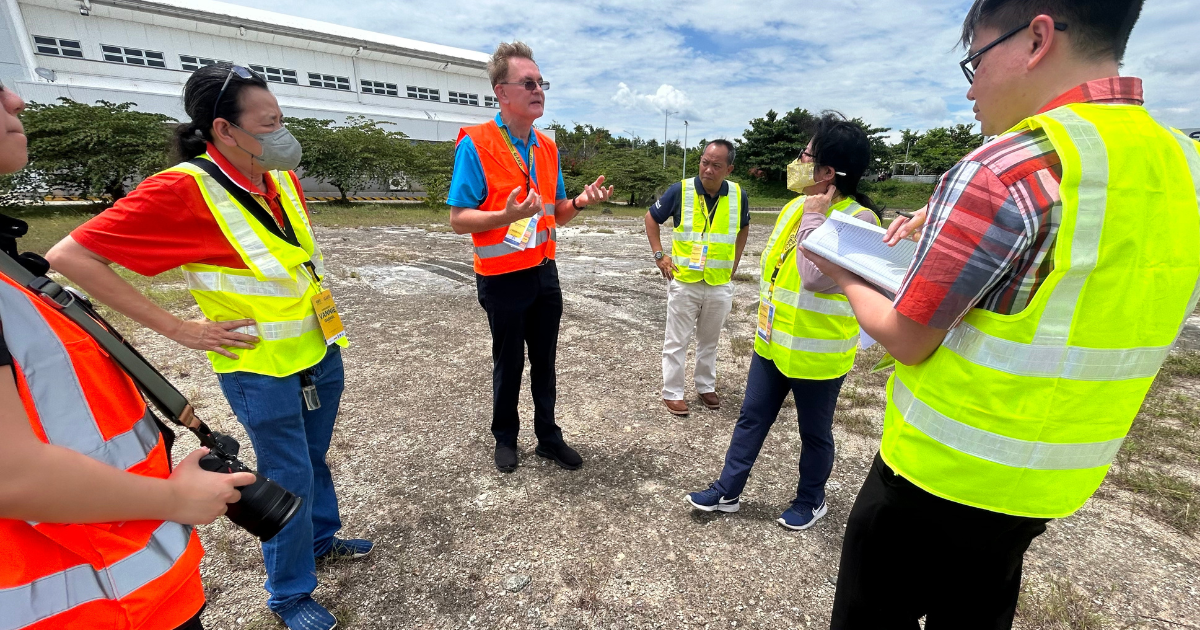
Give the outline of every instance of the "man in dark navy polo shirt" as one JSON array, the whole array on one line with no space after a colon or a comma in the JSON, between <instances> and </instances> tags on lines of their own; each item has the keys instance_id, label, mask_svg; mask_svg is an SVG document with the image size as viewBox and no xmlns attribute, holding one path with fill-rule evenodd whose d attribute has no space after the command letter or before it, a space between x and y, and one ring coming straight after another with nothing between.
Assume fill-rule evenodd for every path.
<instances>
[{"instance_id":1,"label":"man in dark navy polo shirt","mask_svg":"<svg viewBox=\"0 0 1200 630\"><path fill-rule=\"evenodd\" d=\"M658 268L668 281L668 304L663 354L663 401L669 412L680 417L690 413L684 397L687 345L694 330L696 338L695 386L702 403L709 409L719 409L720 401L715 391L717 348L721 329L731 308L734 288L729 278L735 273L748 237L750 217L748 193L738 185L725 180L733 171L735 145L725 140L716 140L707 145L701 158L698 177L673 184L649 210L645 218L646 231ZM670 217L675 224L673 252L663 252L660 227ZM710 243L724 242L727 249L730 238L735 241L733 260L717 260L719 255L710 256ZM684 240L691 240L692 260L680 255ZM697 273L684 273L681 268L706 269ZM685 208L684 198L691 200L691 208ZM715 254L722 245L716 245L711 251ZM719 267L720 273L709 273Z\"/></svg>"}]
</instances>

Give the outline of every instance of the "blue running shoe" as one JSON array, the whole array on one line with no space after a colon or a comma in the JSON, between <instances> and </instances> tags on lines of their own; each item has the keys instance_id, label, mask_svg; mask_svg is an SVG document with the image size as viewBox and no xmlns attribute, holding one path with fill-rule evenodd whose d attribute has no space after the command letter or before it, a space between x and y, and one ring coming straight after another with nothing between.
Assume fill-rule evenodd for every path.
<instances>
[{"instance_id":1,"label":"blue running shoe","mask_svg":"<svg viewBox=\"0 0 1200 630\"><path fill-rule=\"evenodd\" d=\"M823 502L818 508L810 508L793 505L786 510L776 521L786 528L799 531L807 529L814 525L817 521L827 513L827 503Z\"/></svg>"},{"instance_id":2,"label":"blue running shoe","mask_svg":"<svg viewBox=\"0 0 1200 630\"><path fill-rule=\"evenodd\" d=\"M330 612L310 597L306 595L286 608L277 612L289 630L333 630L337 625L337 620Z\"/></svg>"},{"instance_id":3,"label":"blue running shoe","mask_svg":"<svg viewBox=\"0 0 1200 630\"><path fill-rule=\"evenodd\" d=\"M721 495L720 491L716 489L715 483L706 490L688 494L686 499L693 508L707 512L737 512L740 508L739 497L728 498Z\"/></svg>"},{"instance_id":4,"label":"blue running shoe","mask_svg":"<svg viewBox=\"0 0 1200 630\"><path fill-rule=\"evenodd\" d=\"M326 562L331 561L355 559L363 557L367 555L373 550L374 544L370 541L363 539L341 539L335 537L331 545L329 550L317 558L317 562Z\"/></svg>"}]
</instances>

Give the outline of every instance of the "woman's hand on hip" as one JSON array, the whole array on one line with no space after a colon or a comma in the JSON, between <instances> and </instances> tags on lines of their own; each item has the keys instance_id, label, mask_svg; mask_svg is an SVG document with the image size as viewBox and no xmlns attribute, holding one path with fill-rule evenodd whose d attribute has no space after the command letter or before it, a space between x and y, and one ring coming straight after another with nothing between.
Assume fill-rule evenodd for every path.
<instances>
[{"instance_id":1,"label":"woman's hand on hip","mask_svg":"<svg viewBox=\"0 0 1200 630\"><path fill-rule=\"evenodd\" d=\"M253 349L260 338L237 331L237 329L256 325L254 319L246 319L218 322L205 319L198 320L181 320L175 331L167 336L178 343L192 349L216 352L236 361L239 357L225 348Z\"/></svg>"}]
</instances>

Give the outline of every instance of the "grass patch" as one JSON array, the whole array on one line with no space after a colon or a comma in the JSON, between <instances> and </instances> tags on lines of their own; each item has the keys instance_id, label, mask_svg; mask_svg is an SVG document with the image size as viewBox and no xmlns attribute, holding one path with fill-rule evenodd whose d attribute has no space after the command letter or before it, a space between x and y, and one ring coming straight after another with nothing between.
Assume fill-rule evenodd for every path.
<instances>
[{"instance_id":1,"label":"grass patch","mask_svg":"<svg viewBox=\"0 0 1200 630\"><path fill-rule=\"evenodd\" d=\"M729 340L731 350L734 355L738 357L743 357L748 356L754 352L754 342L753 338L731 336Z\"/></svg>"},{"instance_id":2,"label":"grass patch","mask_svg":"<svg viewBox=\"0 0 1200 630\"><path fill-rule=\"evenodd\" d=\"M1169 355L1162 367L1162 373L1174 377L1200 378L1200 351L1191 351L1187 352L1176 352Z\"/></svg>"},{"instance_id":3,"label":"grass patch","mask_svg":"<svg viewBox=\"0 0 1200 630\"><path fill-rule=\"evenodd\" d=\"M917 209L926 205L933 193L936 184L907 183L895 180L889 180L882 182L870 182L863 180L859 186L859 190L869 196L880 207L885 206L890 209Z\"/></svg>"},{"instance_id":4,"label":"grass patch","mask_svg":"<svg viewBox=\"0 0 1200 630\"><path fill-rule=\"evenodd\" d=\"M1086 592L1072 584L1068 579L1051 577L1043 579L1026 580L1019 597L1016 617L1021 623L1021 627L1030 630L1104 630L1113 626L1099 611Z\"/></svg>"},{"instance_id":5,"label":"grass patch","mask_svg":"<svg viewBox=\"0 0 1200 630\"><path fill-rule=\"evenodd\" d=\"M1142 468L1123 468L1112 476L1116 484L1140 496L1143 509L1152 517L1186 535L1194 536L1200 526L1200 487L1188 481L1169 474Z\"/></svg>"},{"instance_id":6,"label":"grass patch","mask_svg":"<svg viewBox=\"0 0 1200 630\"><path fill-rule=\"evenodd\" d=\"M0 211L7 215L29 223L28 234L18 241L18 251L30 251L44 256L49 249L77 227L97 214L102 208L92 205L33 205L4 208Z\"/></svg>"}]
</instances>

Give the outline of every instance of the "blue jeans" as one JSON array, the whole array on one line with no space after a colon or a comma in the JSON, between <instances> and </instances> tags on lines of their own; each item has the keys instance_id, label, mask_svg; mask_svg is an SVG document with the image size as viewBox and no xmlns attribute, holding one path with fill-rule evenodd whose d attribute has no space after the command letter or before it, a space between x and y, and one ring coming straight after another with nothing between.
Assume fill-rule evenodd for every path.
<instances>
[{"instance_id":1,"label":"blue jeans","mask_svg":"<svg viewBox=\"0 0 1200 630\"><path fill-rule=\"evenodd\" d=\"M330 443L344 385L344 372L340 347L333 345L322 360L310 369L321 403L320 409L306 410L302 399L299 373L280 378L245 372L218 374L221 388L233 411L249 436L257 459L258 471L304 500L295 516L275 537L261 545L267 576L265 587L270 594L268 606L277 612L314 591L317 585L315 557L328 551L341 524L331 474L325 459Z\"/></svg>"},{"instance_id":2,"label":"blue jeans","mask_svg":"<svg viewBox=\"0 0 1200 630\"><path fill-rule=\"evenodd\" d=\"M752 468L770 429L776 420L789 390L794 394L802 443L797 494L793 504L800 508L816 508L825 501L825 485L831 473L835 456L832 423L835 407L845 376L827 380L790 379L781 373L772 362L755 353L750 366L742 408L727 453L723 470L716 486L725 497L737 497L742 493Z\"/></svg>"}]
</instances>

